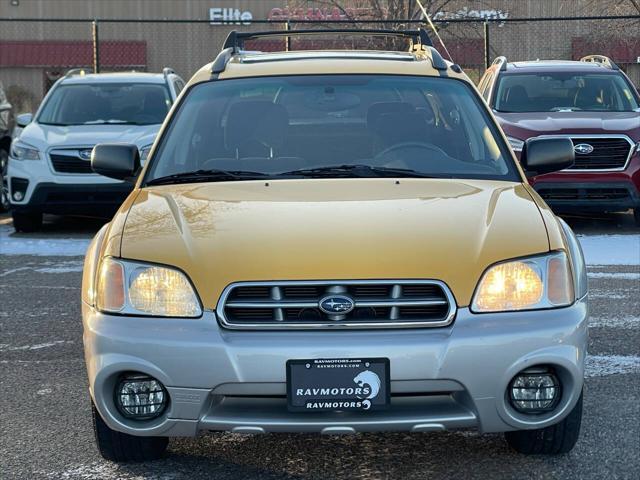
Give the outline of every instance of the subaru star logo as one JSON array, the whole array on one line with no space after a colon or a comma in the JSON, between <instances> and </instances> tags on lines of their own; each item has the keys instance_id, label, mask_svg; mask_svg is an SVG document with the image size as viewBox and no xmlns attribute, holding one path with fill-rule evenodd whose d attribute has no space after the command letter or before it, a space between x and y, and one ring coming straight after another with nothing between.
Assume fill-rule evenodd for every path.
<instances>
[{"instance_id":1,"label":"subaru star logo","mask_svg":"<svg viewBox=\"0 0 640 480\"><path fill-rule=\"evenodd\" d=\"M592 145L585 143L582 143L575 145L574 148L575 153L584 155L589 154L593 152L594 148Z\"/></svg>"},{"instance_id":2,"label":"subaru star logo","mask_svg":"<svg viewBox=\"0 0 640 480\"><path fill-rule=\"evenodd\" d=\"M84 160L89 160L91 159L92 149L81 149L83 150L79 150L79 156Z\"/></svg>"},{"instance_id":3,"label":"subaru star logo","mask_svg":"<svg viewBox=\"0 0 640 480\"><path fill-rule=\"evenodd\" d=\"M327 314L346 314L350 312L354 309L355 305L354 301L350 298L345 296L337 295L333 295L331 296L327 296L320 300L319 305L320 310Z\"/></svg>"}]
</instances>

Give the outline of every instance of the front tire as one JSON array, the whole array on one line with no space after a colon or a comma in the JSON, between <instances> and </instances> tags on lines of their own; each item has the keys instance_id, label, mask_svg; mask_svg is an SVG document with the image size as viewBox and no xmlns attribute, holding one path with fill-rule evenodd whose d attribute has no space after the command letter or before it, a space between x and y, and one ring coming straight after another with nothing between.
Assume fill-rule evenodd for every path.
<instances>
[{"instance_id":1,"label":"front tire","mask_svg":"<svg viewBox=\"0 0 640 480\"><path fill-rule=\"evenodd\" d=\"M583 404L583 395L582 392L577 403L567 417L558 423L542 429L514 431L505 433L505 437L508 444L515 450L520 453L527 454L562 454L570 452L574 447L579 437L581 423Z\"/></svg>"},{"instance_id":2,"label":"front tire","mask_svg":"<svg viewBox=\"0 0 640 480\"><path fill-rule=\"evenodd\" d=\"M98 449L102 457L107 460L120 463L129 462L142 462L155 460L163 457L168 445L168 438L164 437L149 437L135 436L116 431L109 428L103 420L92 402L91 403L95 438Z\"/></svg>"},{"instance_id":3,"label":"front tire","mask_svg":"<svg viewBox=\"0 0 640 480\"><path fill-rule=\"evenodd\" d=\"M43 221L43 216L42 212L25 212L13 211L12 213L13 225L16 232L21 232L26 233L35 232L41 229Z\"/></svg>"},{"instance_id":4,"label":"front tire","mask_svg":"<svg viewBox=\"0 0 640 480\"><path fill-rule=\"evenodd\" d=\"M636 226L639 226L640 228L640 207L634 209L634 217Z\"/></svg>"}]
</instances>

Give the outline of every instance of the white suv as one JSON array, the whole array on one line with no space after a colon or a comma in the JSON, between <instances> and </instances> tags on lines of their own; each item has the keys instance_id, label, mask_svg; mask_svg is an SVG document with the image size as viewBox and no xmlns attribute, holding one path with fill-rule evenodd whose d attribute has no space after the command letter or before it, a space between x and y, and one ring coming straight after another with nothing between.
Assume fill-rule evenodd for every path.
<instances>
[{"instance_id":1,"label":"white suv","mask_svg":"<svg viewBox=\"0 0 640 480\"><path fill-rule=\"evenodd\" d=\"M43 213L66 215L90 215L111 216L131 190L131 184L111 179L94 173L91 168L91 151L96 143L119 142L134 144L139 148L142 160L146 159L162 122L185 82L173 70L165 68L161 74L130 72L95 74L86 74L81 70L74 70L56 82L44 99L35 115L23 114L16 118L18 126L24 128L11 146L7 176L14 228L24 232L38 230L42 224Z\"/></svg>"}]
</instances>

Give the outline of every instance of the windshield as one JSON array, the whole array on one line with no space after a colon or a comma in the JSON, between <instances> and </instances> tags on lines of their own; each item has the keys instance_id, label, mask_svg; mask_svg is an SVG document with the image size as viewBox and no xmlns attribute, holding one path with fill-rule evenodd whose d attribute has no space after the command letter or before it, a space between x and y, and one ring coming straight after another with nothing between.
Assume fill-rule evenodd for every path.
<instances>
[{"instance_id":1,"label":"windshield","mask_svg":"<svg viewBox=\"0 0 640 480\"><path fill-rule=\"evenodd\" d=\"M505 74L500 77L495 102L495 109L501 112L540 112L563 111L609 111L613 112L632 111L638 108L638 99L622 75L617 74L585 73L542 72L533 74Z\"/></svg>"},{"instance_id":2,"label":"windshield","mask_svg":"<svg viewBox=\"0 0 640 480\"><path fill-rule=\"evenodd\" d=\"M209 82L194 86L188 93L160 142L145 178L146 184L163 177L182 175L191 172L201 174L213 170L232 171L239 180L238 172L245 171L271 175L334 176L403 176L402 171L392 172L388 169L406 170L406 176L422 176L496 179L521 181L510 156L493 123L470 88L462 81L441 78L359 75L323 75L241 79ZM218 176L222 180L229 179L227 174ZM359 168L344 168L355 165Z\"/></svg>"},{"instance_id":3,"label":"windshield","mask_svg":"<svg viewBox=\"0 0 640 480\"><path fill-rule=\"evenodd\" d=\"M171 101L167 87L161 84L139 83L121 83L105 84L92 84L61 85L52 92L39 115L38 122L43 124L64 125L121 124L149 125L162 123L168 111Z\"/></svg>"}]
</instances>

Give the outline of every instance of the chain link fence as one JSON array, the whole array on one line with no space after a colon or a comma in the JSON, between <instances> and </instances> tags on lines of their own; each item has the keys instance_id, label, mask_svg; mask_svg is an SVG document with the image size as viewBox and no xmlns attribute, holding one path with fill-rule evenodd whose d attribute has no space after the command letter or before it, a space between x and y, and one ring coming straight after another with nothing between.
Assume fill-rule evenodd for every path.
<instances>
[{"instance_id":1,"label":"chain link fence","mask_svg":"<svg viewBox=\"0 0 640 480\"><path fill-rule=\"evenodd\" d=\"M70 68L84 68L101 72L131 70L161 72L164 67L171 67L186 80L200 67L214 59L230 30L248 31L324 28L376 28L395 29L428 28L422 22L395 20L326 22L299 21L279 22L253 20L249 23L238 21L214 23L206 20L117 20L0 19L0 79L16 112L34 111L49 87ZM510 61L545 59L577 59L588 54L601 54L609 56L624 69L635 84L640 86L640 16L608 17L438 20L434 22L452 58L477 82L489 62L502 54ZM401 43L383 44L375 37L341 37L292 37L289 46L292 50L326 48L405 48ZM285 38L248 42L247 49L272 51L285 49ZM442 46L436 41L437 48L446 56Z\"/></svg>"}]
</instances>

